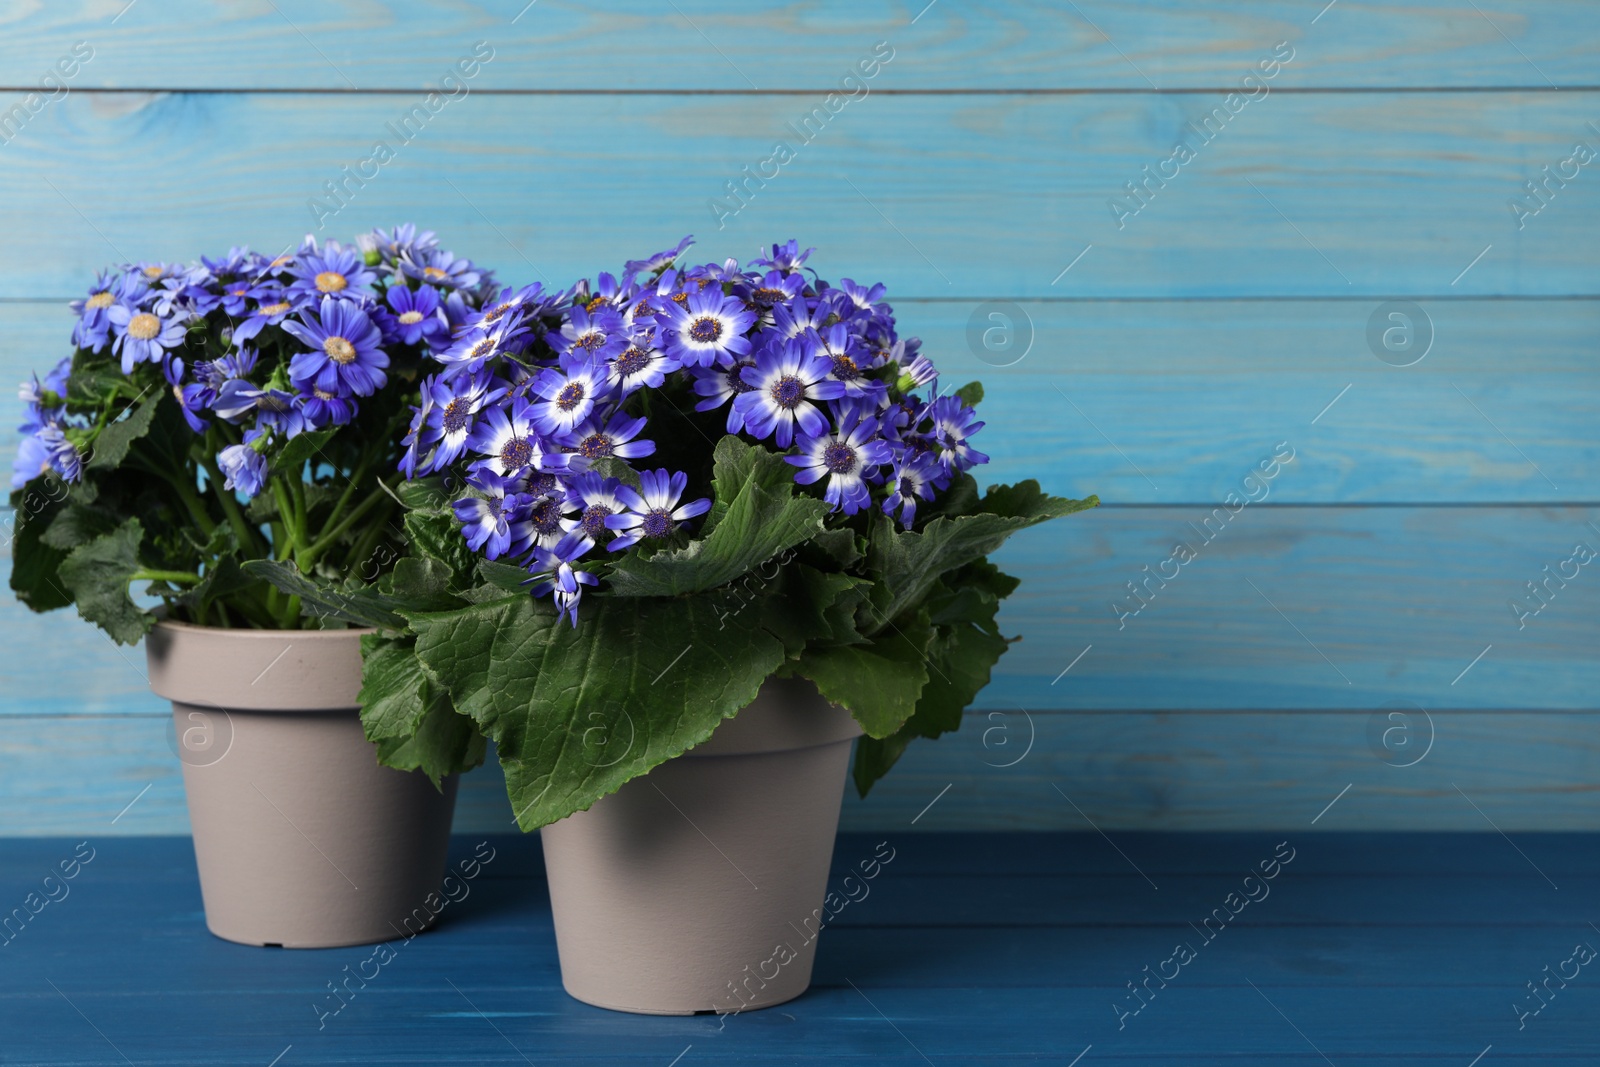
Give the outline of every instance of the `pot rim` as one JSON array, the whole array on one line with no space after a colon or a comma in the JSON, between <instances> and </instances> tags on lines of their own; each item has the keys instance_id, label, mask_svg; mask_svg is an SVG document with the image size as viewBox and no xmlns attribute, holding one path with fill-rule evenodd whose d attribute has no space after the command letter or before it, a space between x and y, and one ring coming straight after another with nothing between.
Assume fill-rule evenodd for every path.
<instances>
[{"instance_id":1,"label":"pot rim","mask_svg":"<svg viewBox=\"0 0 1600 1067\"><path fill-rule=\"evenodd\" d=\"M294 639L321 640L334 640L351 638L378 632L377 627L351 627L341 630L296 630L218 627L200 625L174 620L160 619L155 624L154 629L197 632L257 639L280 639L287 635L293 635Z\"/></svg>"}]
</instances>

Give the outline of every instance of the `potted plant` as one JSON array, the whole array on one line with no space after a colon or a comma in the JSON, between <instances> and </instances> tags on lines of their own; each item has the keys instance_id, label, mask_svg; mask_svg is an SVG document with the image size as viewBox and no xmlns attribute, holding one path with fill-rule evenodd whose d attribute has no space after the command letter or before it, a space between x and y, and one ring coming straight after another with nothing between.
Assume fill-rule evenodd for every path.
<instances>
[{"instance_id":1,"label":"potted plant","mask_svg":"<svg viewBox=\"0 0 1600 1067\"><path fill-rule=\"evenodd\" d=\"M863 795L914 739L953 730L1007 645L994 620L998 603L1018 585L985 558L1017 530L1096 504L1047 496L1033 481L980 493L969 470L987 459L973 447L980 386L944 391L917 338L901 339L882 287L821 281L793 240L742 270L732 261L677 270L680 246L556 293L535 285L506 294L437 359L411 424L403 496L421 580L391 605L407 626L376 635L365 645L365 716L393 729L390 705L419 691L453 708L496 744L515 815L524 830L542 829L564 986L577 999L644 1014L732 1011L784 1002L807 988L852 740L856 738L855 781Z\"/></svg>"},{"instance_id":2,"label":"potted plant","mask_svg":"<svg viewBox=\"0 0 1600 1067\"><path fill-rule=\"evenodd\" d=\"M22 389L28 412L12 482L16 530L11 587L37 612L71 605L121 645L145 640L151 689L172 703L208 927L221 938L252 944L316 947L386 940L425 921L442 877L458 772L482 761L483 740L459 715L440 715L421 692L359 720L360 642L392 617L376 607L379 595L427 571L427 560L405 555L392 483L423 360L452 346L454 330L473 320L493 282L469 263L438 249L433 235L405 227L363 238L357 249L312 240L275 258L240 249L189 266L142 262L105 272L75 309L74 354ZM341 611L331 613L261 578L288 572L334 593ZM403 738L386 732L386 723L403 721Z\"/></svg>"}]
</instances>

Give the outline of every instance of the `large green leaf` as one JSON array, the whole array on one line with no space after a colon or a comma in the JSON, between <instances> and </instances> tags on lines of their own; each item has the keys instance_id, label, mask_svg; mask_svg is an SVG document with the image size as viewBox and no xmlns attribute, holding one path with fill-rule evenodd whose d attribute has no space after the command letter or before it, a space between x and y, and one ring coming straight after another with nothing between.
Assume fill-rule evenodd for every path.
<instances>
[{"instance_id":1,"label":"large green leaf","mask_svg":"<svg viewBox=\"0 0 1600 1067\"><path fill-rule=\"evenodd\" d=\"M285 473L291 476L299 474L308 462L317 461L328 462L322 451L336 431L330 428L321 430L306 430L287 441L281 449L271 459L270 468L273 473ZM370 491L377 492L383 491L375 486Z\"/></svg>"},{"instance_id":2,"label":"large green leaf","mask_svg":"<svg viewBox=\"0 0 1600 1067\"><path fill-rule=\"evenodd\" d=\"M769 581L762 581L762 570L715 592L722 602L720 615L726 628L728 617L735 615L740 605L759 596L762 607L762 625L783 642L788 656L795 659L810 645L852 644L864 641L854 627L855 610L865 600L870 582L849 575L825 572L799 564L791 564L780 571Z\"/></svg>"},{"instance_id":3,"label":"large green leaf","mask_svg":"<svg viewBox=\"0 0 1600 1067\"><path fill-rule=\"evenodd\" d=\"M979 512L954 518L937 516L919 532L899 532L888 518L877 513L873 518L868 555L869 572L878 580L874 588L867 632L876 632L922 600L943 573L979 559L999 548L1015 531L1098 505L1097 497L1073 500L1045 495L1031 479L1013 486L993 486L979 504Z\"/></svg>"},{"instance_id":4,"label":"large green leaf","mask_svg":"<svg viewBox=\"0 0 1600 1067\"><path fill-rule=\"evenodd\" d=\"M806 648L795 670L815 683L824 698L849 710L871 738L884 738L898 731L915 710L921 693L928 680L927 652L931 634L925 616L891 627L890 631L865 645Z\"/></svg>"},{"instance_id":5,"label":"large green leaf","mask_svg":"<svg viewBox=\"0 0 1600 1067\"><path fill-rule=\"evenodd\" d=\"M129 583L141 566L138 557L144 529L138 519L130 518L115 530L75 548L59 566L61 583L70 591L82 617L101 626L117 643L130 645L138 642L154 623L153 617L135 604L128 594Z\"/></svg>"},{"instance_id":6,"label":"large green leaf","mask_svg":"<svg viewBox=\"0 0 1600 1067\"><path fill-rule=\"evenodd\" d=\"M472 720L456 711L447 692L428 677L414 651L414 638L397 639L380 633L363 635L362 721L367 738L377 746L379 762L397 770L421 770L437 785L444 776L470 770L483 762L487 745Z\"/></svg>"},{"instance_id":7,"label":"large green leaf","mask_svg":"<svg viewBox=\"0 0 1600 1067\"><path fill-rule=\"evenodd\" d=\"M751 702L765 679L784 661L783 645L758 625L759 605L746 605L730 620L720 618L717 598L704 595L680 598L620 597L586 599L577 629L565 624L547 602L521 594L448 612L410 614L418 654L429 675L446 687L460 712L470 715L497 745L518 825L527 831L586 808L627 781L708 738L719 723Z\"/></svg>"},{"instance_id":8,"label":"large green leaf","mask_svg":"<svg viewBox=\"0 0 1600 1067\"><path fill-rule=\"evenodd\" d=\"M166 395L164 390L144 400L118 421L110 423L101 431L92 444L90 457L84 466L90 471L114 469L121 464L132 444L148 432L157 409Z\"/></svg>"},{"instance_id":9,"label":"large green leaf","mask_svg":"<svg viewBox=\"0 0 1600 1067\"><path fill-rule=\"evenodd\" d=\"M822 529L822 520L831 508L824 501L794 493L794 468L766 448L748 444L729 434L718 443L715 451L713 507L705 522L706 536L680 548L660 551L647 557L634 552L614 562L610 572L610 592L616 596L672 596L701 591L728 583L789 548L812 538Z\"/></svg>"},{"instance_id":10,"label":"large green leaf","mask_svg":"<svg viewBox=\"0 0 1600 1067\"><path fill-rule=\"evenodd\" d=\"M273 560L252 560L242 566L246 574L269 582L283 593L301 598L302 615L309 618L332 619L355 625L399 630L404 628L406 621L394 612L395 599L358 585L354 588L340 588L324 580L308 577L290 562Z\"/></svg>"},{"instance_id":11,"label":"large green leaf","mask_svg":"<svg viewBox=\"0 0 1600 1067\"><path fill-rule=\"evenodd\" d=\"M11 495L13 534L11 545L12 565L9 585L19 600L38 613L70 605L72 599L59 578L59 568L68 551L48 543L44 537L63 512L69 491L67 485L52 473L37 476Z\"/></svg>"}]
</instances>

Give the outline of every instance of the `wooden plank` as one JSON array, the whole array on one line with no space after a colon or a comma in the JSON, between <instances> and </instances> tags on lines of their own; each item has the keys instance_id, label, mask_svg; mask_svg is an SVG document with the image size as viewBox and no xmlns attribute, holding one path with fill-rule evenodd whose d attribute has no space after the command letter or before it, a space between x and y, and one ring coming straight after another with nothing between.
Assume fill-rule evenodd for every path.
<instances>
[{"instance_id":1,"label":"wooden plank","mask_svg":"<svg viewBox=\"0 0 1600 1067\"><path fill-rule=\"evenodd\" d=\"M761 245L796 234L825 250L815 265L827 275L882 279L897 296L1353 296L1389 299L1408 294L1585 295L1600 291L1600 262L1587 252L1600 237L1600 210L1581 173L1521 228L1506 204L1545 166L1557 167L1590 131L1600 92L1274 94L1239 112L1208 145L1190 130L1197 154L1132 218L1110 205L1142 171L1169 158L1187 123L1223 105L1220 95L883 96L841 113L806 142L788 129L809 110L790 99L748 95L681 97L478 96L440 111L406 142L389 131L411 108L408 99L382 96L76 93L42 111L5 148L6 256L27 266L0 279L0 298L59 298L81 290L99 265L128 258L179 258L245 241L276 252L322 221L327 237L414 218L513 279L559 281L611 267L697 232L707 258L748 257ZM348 167L370 158L379 137L395 151L332 219L310 205ZM747 206L734 216L725 185L772 155L779 137L796 153L765 186L746 186Z\"/></svg>"},{"instance_id":2,"label":"wooden plank","mask_svg":"<svg viewBox=\"0 0 1600 1067\"><path fill-rule=\"evenodd\" d=\"M25 5L8 16L0 43L0 65L18 86L33 84L75 41L91 41L95 55L71 83L75 87L371 89L432 87L478 39L490 41L496 58L478 79L480 86L506 90L832 88L880 40L892 41L896 56L881 82L897 88L1164 88L1235 85L1281 40L1294 41L1301 54L1280 81L1295 86L1571 86L1595 83L1592 59L1600 34L1592 13L1550 0L1526 0L1474 10L1438 0L1423 0L1398 9L1348 3L1320 15L1316 6L1280 0L1244 3L1092 2L1069 8L1042 1L924 6L925 0L864 5L820 0L755 10L729 2L684 2L675 8L636 2L576 3L452 3L446 9L417 0L381 5L295 0L246 5L180 0L121 13L125 3L75 2Z\"/></svg>"},{"instance_id":3,"label":"wooden plank","mask_svg":"<svg viewBox=\"0 0 1600 1067\"><path fill-rule=\"evenodd\" d=\"M979 443L994 462L980 474L986 483L1035 478L1060 493L1100 495L1108 503L1183 503L1223 499L1279 441L1290 441L1300 458L1269 488L1272 503L1465 503L1600 501L1600 445L1591 429L1600 391L1591 353L1600 347L1600 301L1441 301L1426 308L1439 338L1437 349L1415 367L1397 368L1372 357L1363 340L1375 303L1350 301L1021 302L1004 309L968 302L895 301L903 332L920 336L952 385L981 378L987 429ZM0 385L21 380L67 351L71 317L64 304L0 304ZM1031 335L1032 350L998 355L968 340L969 323L988 328L990 312L1015 325L1018 346ZM0 427L0 452L15 448L14 420Z\"/></svg>"},{"instance_id":4,"label":"wooden plank","mask_svg":"<svg viewBox=\"0 0 1600 1067\"><path fill-rule=\"evenodd\" d=\"M1371 1063L1466 1062L1492 1045L1500 1063L1591 1062L1600 994L1592 983L1569 980L1521 1028L1509 1005L1592 936L1580 920L1586 882L1568 882L1569 892L1534 891L1508 878L1458 876L1500 840L1493 833L1410 838L1418 853L1390 852L1388 869L1355 879L1313 867L1318 846L1346 856L1378 843L1369 835L1328 834L1306 841L1265 898L1247 909L1164 985L1153 981L1136 1016L1111 1009L1180 942L1202 939L1188 927L1226 897L1223 881L1192 865L1211 838L1198 834L1150 863L1171 872L1159 893L1118 878L1050 875L1050 855L1076 838L990 835L1023 868L1001 876L981 870L982 850L966 850L966 876L938 878L886 867L871 892L821 940L812 991L782 1008L723 1019L628 1016L583 1006L560 991L547 897L540 873L506 879L504 870L535 842L495 840L504 850L434 931L398 946L373 978L345 986L339 1013L321 1018L313 1007L374 951L272 952L228 944L205 934L186 840L154 838L104 841L65 899L43 910L5 949L11 964L0 973L0 1014L29 1024L9 1028L5 1054L17 1063L57 1065L157 1061L258 1066L283 1053L301 1062L359 1064L573 1062L592 1064L666 1062L692 1053L699 1062L844 1062L1063 1063L1092 1049L1097 1061L1148 1064L1323 1061ZM36 882L26 871L71 851L75 840L0 843L0 885L13 889ZM923 834L921 845L952 860L971 844ZM844 839L839 854L868 849L873 838ZM908 925L925 916L970 922Z\"/></svg>"},{"instance_id":5,"label":"wooden plank","mask_svg":"<svg viewBox=\"0 0 1600 1067\"><path fill-rule=\"evenodd\" d=\"M1600 749L1594 714L1433 712L1434 746L1416 766L1398 767L1427 745L1426 719L1390 720L1386 708L1341 713L1113 712L1030 716L1018 712L970 712L962 730L937 741L919 741L864 801L846 788L843 827L886 834L958 830L1088 830L1092 825L1111 832L1194 830L1268 831L1307 834L1328 829L1487 831L1491 822L1507 832L1600 830ZM0 835L185 834L188 821L179 765L169 746L167 718L125 715L0 717ZM462 780L455 825L459 833L503 833L512 823L502 777L494 760ZM1542 868L1558 861L1562 848L1522 845ZM1122 843L1140 862L1168 846L1159 841L1149 846ZM1492 864L1532 876L1508 848ZM1410 726L1411 734L1390 733L1390 749L1382 748L1383 731ZM992 857L986 867L1002 872L1011 866ZM1121 862L1107 846L1102 863Z\"/></svg>"}]
</instances>

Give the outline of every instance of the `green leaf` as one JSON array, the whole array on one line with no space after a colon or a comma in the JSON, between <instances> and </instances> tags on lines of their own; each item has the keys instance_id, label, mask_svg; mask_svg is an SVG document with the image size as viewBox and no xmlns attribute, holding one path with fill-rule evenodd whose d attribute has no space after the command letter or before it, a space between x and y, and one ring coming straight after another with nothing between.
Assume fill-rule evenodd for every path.
<instances>
[{"instance_id":1,"label":"green leaf","mask_svg":"<svg viewBox=\"0 0 1600 1067\"><path fill-rule=\"evenodd\" d=\"M984 399L984 390L981 382L973 381L957 389L954 394L969 407L976 407Z\"/></svg>"},{"instance_id":2,"label":"green leaf","mask_svg":"<svg viewBox=\"0 0 1600 1067\"><path fill-rule=\"evenodd\" d=\"M895 733L915 711L919 696L928 680L927 648L931 632L924 617L864 645L805 649L795 670L813 681L826 699L849 710L870 737L883 738Z\"/></svg>"},{"instance_id":3,"label":"green leaf","mask_svg":"<svg viewBox=\"0 0 1600 1067\"><path fill-rule=\"evenodd\" d=\"M290 562L274 560L251 560L242 566L246 574L268 582L286 594L300 597L302 616L309 618L338 620L349 624L399 630L404 628L406 621L392 610L393 600L374 590L360 588L342 589L325 581L307 576Z\"/></svg>"},{"instance_id":4,"label":"green leaf","mask_svg":"<svg viewBox=\"0 0 1600 1067\"><path fill-rule=\"evenodd\" d=\"M69 552L76 547L112 531L117 525L117 515L102 508L85 505L76 500L77 494L70 494L41 537L43 542L50 547Z\"/></svg>"},{"instance_id":5,"label":"green leaf","mask_svg":"<svg viewBox=\"0 0 1600 1067\"><path fill-rule=\"evenodd\" d=\"M193 613L194 618L204 619L207 610L217 599L226 599L254 584L257 580L244 572L235 556L225 555L214 559L201 581L174 599Z\"/></svg>"},{"instance_id":6,"label":"green leaf","mask_svg":"<svg viewBox=\"0 0 1600 1067\"><path fill-rule=\"evenodd\" d=\"M99 407L131 387L131 381L121 373L119 362L92 353L80 348L75 352L68 380L67 399L74 407Z\"/></svg>"},{"instance_id":7,"label":"green leaf","mask_svg":"<svg viewBox=\"0 0 1600 1067\"><path fill-rule=\"evenodd\" d=\"M630 779L706 740L721 721L752 702L763 681L784 661L783 645L757 625L757 608L748 605L730 619L720 619L715 596L585 599L578 629L560 620L549 603L519 594L445 613L410 615L418 655L430 676L446 687L459 710L471 716L498 747L512 807L523 830L530 830L586 808Z\"/></svg>"},{"instance_id":8,"label":"green leaf","mask_svg":"<svg viewBox=\"0 0 1600 1067\"><path fill-rule=\"evenodd\" d=\"M1029 480L1014 486L992 487L979 504L979 512L954 518L940 515L918 532L897 532L891 520L880 514L873 515L868 552L868 569L878 580L873 589L872 616L867 631L874 632L913 605L919 604L943 573L975 561L998 549L1011 535L1021 529L1097 505L1099 499L1072 500L1044 495L1035 481Z\"/></svg>"},{"instance_id":9,"label":"green leaf","mask_svg":"<svg viewBox=\"0 0 1600 1067\"><path fill-rule=\"evenodd\" d=\"M337 430L330 428L321 430L306 430L290 439L270 457L270 471L275 474L286 474L292 477L300 475L307 463L315 461L329 462L322 454L322 450Z\"/></svg>"},{"instance_id":10,"label":"green leaf","mask_svg":"<svg viewBox=\"0 0 1600 1067\"><path fill-rule=\"evenodd\" d=\"M100 625L118 644L136 644L153 624L153 617L135 604L128 594L128 584L141 566L138 556L144 530L138 519L130 518L115 530L75 548L59 566L60 580L72 594L82 618Z\"/></svg>"},{"instance_id":11,"label":"green leaf","mask_svg":"<svg viewBox=\"0 0 1600 1067\"><path fill-rule=\"evenodd\" d=\"M391 573L379 584L383 594L390 599L396 611L447 610L461 602L450 592L450 581L454 574L449 565L442 561L429 557L408 557L399 558Z\"/></svg>"},{"instance_id":12,"label":"green leaf","mask_svg":"<svg viewBox=\"0 0 1600 1067\"><path fill-rule=\"evenodd\" d=\"M789 658L797 657L810 645L850 644L864 641L853 626L856 608L864 601L870 582L847 575L820 571L808 566L793 564L779 572L770 582L737 582L716 592L724 599L722 611L729 615L745 600L761 597L762 626L782 641Z\"/></svg>"},{"instance_id":13,"label":"green leaf","mask_svg":"<svg viewBox=\"0 0 1600 1067\"><path fill-rule=\"evenodd\" d=\"M132 444L148 432L156 412L166 395L161 392L130 409L130 413L103 428L90 446L90 457L85 465L88 471L113 469L121 464Z\"/></svg>"},{"instance_id":14,"label":"green leaf","mask_svg":"<svg viewBox=\"0 0 1600 1067\"><path fill-rule=\"evenodd\" d=\"M817 535L830 508L824 501L794 494L793 468L778 455L729 435L720 440L715 450L714 503L705 523L706 536L681 548L661 551L645 558L633 552L613 564L609 577L612 596L672 596L702 591L728 583L776 555Z\"/></svg>"},{"instance_id":15,"label":"green leaf","mask_svg":"<svg viewBox=\"0 0 1600 1067\"><path fill-rule=\"evenodd\" d=\"M381 764L403 771L422 770L437 787L446 775L465 772L483 763L487 745L472 720L456 711L447 692L430 680L415 652L413 638L399 639L379 634L366 634L361 639L363 658L363 682L360 696L364 733L377 747Z\"/></svg>"},{"instance_id":16,"label":"green leaf","mask_svg":"<svg viewBox=\"0 0 1600 1067\"><path fill-rule=\"evenodd\" d=\"M518 593L526 595L529 587L523 584L531 573L523 567L483 559L478 562L477 569L479 574L487 584L499 590L510 593Z\"/></svg>"},{"instance_id":17,"label":"green leaf","mask_svg":"<svg viewBox=\"0 0 1600 1067\"><path fill-rule=\"evenodd\" d=\"M829 561L840 569L847 569L863 558L864 552L858 544L858 536L855 531L849 528L825 529L803 547L810 555L820 556L818 562Z\"/></svg>"},{"instance_id":18,"label":"green leaf","mask_svg":"<svg viewBox=\"0 0 1600 1067\"><path fill-rule=\"evenodd\" d=\"M452 510L408 510L403 521L406 535L412 555L423 556L439 560L449 566L455 575L464 577L472 574L479 559L468 546Z\"/></svg>"},{"instance_id":19,"label":"green leaf","mask_svg":"<svg viewBox=\"0 0 1600 1067\"><path fill-rule=\"evenodd\" d=\"M59 578L59 568L68 551L45 542L45 535L63 512L69 491L66 483L51 472L36 477L11 494L13 532L10 586L20 601L37 613L68 606L73 600Z\"/></svg>"}]
</instances>

